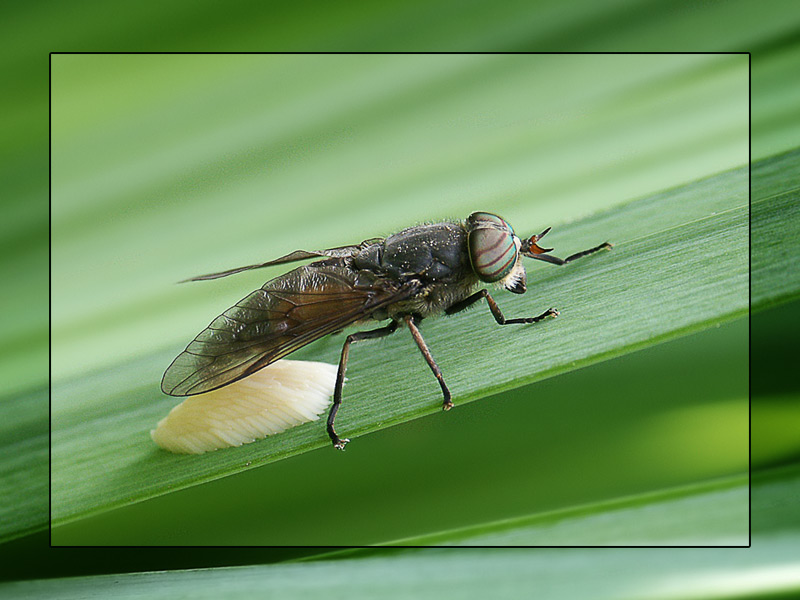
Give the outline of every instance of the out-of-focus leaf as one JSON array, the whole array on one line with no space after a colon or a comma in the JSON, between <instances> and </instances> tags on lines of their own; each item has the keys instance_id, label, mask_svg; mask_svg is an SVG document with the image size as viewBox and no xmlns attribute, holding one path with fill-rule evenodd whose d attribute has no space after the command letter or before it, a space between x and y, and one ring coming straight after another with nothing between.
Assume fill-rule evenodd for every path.
<instances>
[{"instance_id":1,"label":"out-of-focus leaf","mask_svg":"<svg viewBox=\"0 0 800 600\"><path fill-rule=\"evenodd\" d=\"M526 546L549 545L604 546L749 546L749 481L745 476L734 479L704 484L657 494L653 494L571 509L502 522L488 523L468 529L445 532L429 536L399 540L395 544L405 546Z\"/></svg>"},{"instance_id":2,"label":"out-of-focus leaf","mask_svg":"<svg viewBox=\"0 0 800 600\"><path fill-rule=\"evenodd\" d=\"M374 549L330 555L340 560L318 559L301 563L33 581L5 584L0 589L6 597L18 599L57 596L64 599L92 597L205 598L242 598L266 592L288 599L315 596L359 598L443 598L527 597L533 594L555 600L578 598L656 600L789 597L800 592L800 561L795 550L800 542L800 471L796 466L760 475L753 486L753 543L750 549L724 548L638 549L476 549L400 550ZM722 524L727 518L723 491L698 491L696 495L672 500L674 509L690 506L706 516L703 520ZM604 513L610 522L623 522L626 515L633 521L646 510L646 501L639 506L598 513L592 525L587 520L587 514L565 515L553 526L565 528L582 525L611 531L613 527L601 520ZM730 530L722 526L719 541L728 543ZM747 494L746 488L728 488L728 493ZM722 500L723 512L718 515L714 500Z\"/></svg>"}]
</instances>

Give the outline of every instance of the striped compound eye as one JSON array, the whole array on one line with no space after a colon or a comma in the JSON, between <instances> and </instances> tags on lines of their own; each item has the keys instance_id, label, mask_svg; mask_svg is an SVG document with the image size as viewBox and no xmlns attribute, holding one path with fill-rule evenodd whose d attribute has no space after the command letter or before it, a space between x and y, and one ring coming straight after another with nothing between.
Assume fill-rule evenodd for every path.
<instances>
[{"instance_id":1,"label":"striped compound eye","mask_svg":"<svg viewBox=\"0 0 800 600\"><path fill-rule=\"evenodd\" d=\"M511 226L499 216L490 213L476 212L469 216L466 222L470 258L473 269L480 279L485 282L494 282L502 279L509 274L516 265L519 254L520 243Z\"/></svg>"}]
</instances>

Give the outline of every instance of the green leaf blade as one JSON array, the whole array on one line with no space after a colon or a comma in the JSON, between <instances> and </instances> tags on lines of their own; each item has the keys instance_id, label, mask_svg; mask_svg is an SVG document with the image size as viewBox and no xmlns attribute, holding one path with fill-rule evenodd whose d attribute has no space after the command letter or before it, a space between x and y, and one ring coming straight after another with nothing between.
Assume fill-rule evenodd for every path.
<instances>
[{"instance_id":1,"label":"green leaf blade","mask_svg":"<svg viewBox=\"0 0 800 600\"><path fill-rule=\"evenodd\" d=\"M551 304L563 311L560 318L537 326L499 329L486 312L476 311L425 324L423 331L460 405L511 388L747 314L747 203L746 170L740 169L626 205L558 229L550 242L561 248L576 249L609 238L617 244L613 251L596 255L562 269L539 264L531 267L531 292L522 297L498 296L503 311L510 316L539 312ZM168 355L152 355L145 361L120 367L120 379L154 382L117 391L112 387L97 399L96 409L78 408L87 390L99 384L92 376L70 386L57 386L54 394L53 477L53 523L57 524L294 455L329 443L321 423L308 424L260 442L199 457L170 455L154 447L147 433L168 408L170 400L158 400L157 382ZM357 441L358 435L439 410L434 387L425 376L408 379L404 373L427 373L406 335L395 335L373 350L356 351L339 423L340 432ZM337 338L301 351L301 357L336 362ZM533 353L513 353L501 364L494 359L510 346L535 349ZM381 367L391 356L394 374ZM458 355L446 349L460 348Z\"/></svg>"}]
</instances>

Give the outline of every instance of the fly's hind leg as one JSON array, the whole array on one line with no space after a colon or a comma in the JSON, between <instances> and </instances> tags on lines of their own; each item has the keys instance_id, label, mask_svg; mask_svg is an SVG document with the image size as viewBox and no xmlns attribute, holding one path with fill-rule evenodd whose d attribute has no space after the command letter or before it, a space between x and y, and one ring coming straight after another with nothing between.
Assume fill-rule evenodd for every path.
<instances>
[{"instance_id":1,"label":"fly's hind leg","mask_svg":"<svg viewBox=\"0 0 800 600\"><path fill-rule=\"evenodd\" d=\"M345 438L343 439L339 438L334 428L334 421L342 401L342 391L349 352L349 348L351 343L363 340L384 337L391 334L399 327L397 321L392 321L389 325L369 331L359 332L348 335L343 346L339 365L334 393L333 403L329 412L327 423L327 432L335 448L344 450L345 446L350 440Z\"/></svg>"},{"instance_id":2,"label":"fly's hind leg","mask_svg":"<svg viewBox=\"0 0 800 600\"><path fill-rule=\"evenodd\" d=\"M485 288L462 300L455 303L446 309L445 313L450 315L461 311L485 297L492 314L496 321L499 325L514 324L524 324L535 323L550 317L555 317L559 315L559 311L552 307L540 315L533 317L506 319L496 302Z\"/></svg>"},{"instance_id":3,"label":"fly's hind leg","mask_svg":"<svg viewBox=\"0 0 800 600\"><path fill-rule=\"evenodd\" d=\"M406 315L404 320L415 341L429 366L440 385L443 395L443 410L448 410L454 406L451 400L451 394L443 378L441 371L431 354L416 324L414 316Z\"/></svg>"}]
</instances>

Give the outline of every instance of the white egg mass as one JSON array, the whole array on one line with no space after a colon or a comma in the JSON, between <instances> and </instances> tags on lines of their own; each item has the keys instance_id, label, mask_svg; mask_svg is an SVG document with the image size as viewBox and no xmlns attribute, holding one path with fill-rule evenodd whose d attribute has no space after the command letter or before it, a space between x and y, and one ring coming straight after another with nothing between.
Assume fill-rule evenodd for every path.
<instances>
[{"instance_id":1,"label":"white egg mass","mask_svg":"<svg viewBox=\"0 0 800 600\"><path fill-rule=\"evenodd\" d=\"M294 360L278 360L250 376L215 390L189 397L173 409L151 432L152 439L162 448L175 453L198 454L227 447L240 446L304 423L317 420L329 405L336 384L337 366L326 363Z\"/></svg>"}]
</instances>

